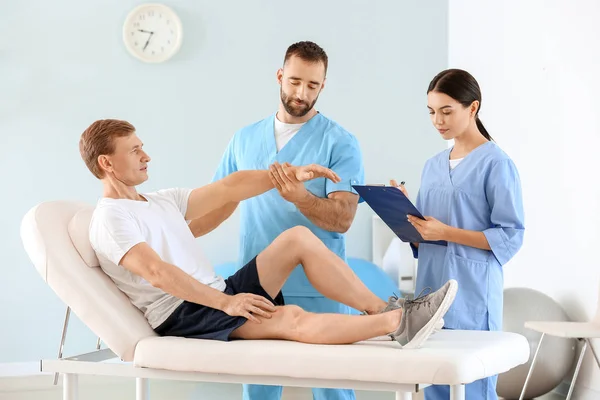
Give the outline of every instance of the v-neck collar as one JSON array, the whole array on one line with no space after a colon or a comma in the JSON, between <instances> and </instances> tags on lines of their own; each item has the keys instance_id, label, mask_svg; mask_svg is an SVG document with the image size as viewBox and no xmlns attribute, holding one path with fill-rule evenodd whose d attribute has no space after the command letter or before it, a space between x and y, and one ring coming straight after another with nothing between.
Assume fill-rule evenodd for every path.
<instances>
[{"instance_id":1,"label":"v-neck collar","mask_svg":"<svg viewBox=\"0 0 600 400\"><path fill-rule=\"evenodd\" d=\"M278 153L275 136L275 124L276 112L266 121L266 124L264 134L264 141L265 147L271 161L285 157L291 152L293 154L297 144L303 140L302 136L306 135L311 131L313 126L316 125L322 116L318 111L312 118L305 122L299 130L285 145Z\"/></svg>"},{"instance_id":2,"label":"v-neck collar","mask_svg":"<svg viewBox=\"0 0 600 400\"><path fill-rule=\"evenodd\" d=\"M465 169L464 165L472 163L472 160L476 159L477 154L482 150L480 149L487 148L493 141L488 141L476 147L463 157L461 162L452 169L450 166L450 155L454 147L454 146L446 150L445 155L441 161L444 167L450 184L454 186L452 175L456 172L454 171Z\"/></svg>"}]
</instances>

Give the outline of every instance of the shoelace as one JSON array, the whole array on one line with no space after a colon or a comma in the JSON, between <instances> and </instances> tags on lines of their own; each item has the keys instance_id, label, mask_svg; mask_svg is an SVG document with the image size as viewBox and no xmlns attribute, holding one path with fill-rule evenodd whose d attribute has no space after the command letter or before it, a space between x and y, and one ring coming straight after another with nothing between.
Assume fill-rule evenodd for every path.
<instances>
[{"instance_id":1,"label":"shoelace","mask_svg":"<svg viewBox=\"0 0 600 400\"><path fill-rule=\"evenodd\" d=\"M425 287L427 288L422 289L418 296L413 299L405 299L405 307L410 306L416 305L416 306L417 311L420 307L420 305L425 303L425 299L424 298L430 294L431 294L432 290L430 287Z\"/></svg>"},{"instance_id":2,"label":"shoelace","mask_svg":"<svg viewBox=\"0 0 600 400\"><path fill-rule=\"evenodd\" d=\"M394 292L393 291L393 295L388 298L388 305L392 303L394 303L398 301L399 299L398 295ZM359 313L362 315L370 315L365 311L364 310ZM387 309L387 306L386 307Z\"/></svg>"}]
</instances>

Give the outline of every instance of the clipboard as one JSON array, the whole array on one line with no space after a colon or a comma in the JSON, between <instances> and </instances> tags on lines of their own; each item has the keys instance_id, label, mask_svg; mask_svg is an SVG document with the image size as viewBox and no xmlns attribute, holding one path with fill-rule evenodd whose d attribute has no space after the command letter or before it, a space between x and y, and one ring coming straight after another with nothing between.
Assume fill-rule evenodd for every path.
<instances>
[{"instance_id":1,"label":"clipboard","mask_svg":"<svg viewBox=\"0 0 600 400\"><path fill-rule=\"evenodd\" d=\"M407 197L399 189L390 186L360 185L351 185L361 197L386 224L402 242L424 243L447 246L447 241L426 241L410 223L407 219L407 215L412 215L424 220L424 217Z\"/></svg>"}]
</instances>

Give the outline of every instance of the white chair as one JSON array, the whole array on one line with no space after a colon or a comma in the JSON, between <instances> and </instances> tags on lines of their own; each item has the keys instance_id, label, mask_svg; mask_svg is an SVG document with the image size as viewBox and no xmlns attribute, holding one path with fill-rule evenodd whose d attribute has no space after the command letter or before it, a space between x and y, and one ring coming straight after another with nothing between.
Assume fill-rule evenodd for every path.
<instances>
[{"instance_id":1,"label":"white chair","mask_svg":"<svg viewBox=\"0 0 600 400\"><path fill-rule=\"evenodd\" d=\"M528 383L534 369L535 363L545 335L549 335L563 338L576 339L584 342L576 367L570 386L566 400L570 400L574 387L587 347L589 346L600 369L600 360L589 340L595 338L600 338L600 296L599 294L595 317L590 322L563 322L541 321L529 321L524 324L526 328L542 333L542 335L540 339L520 396L520 400L524 399Z\"/></svg>"}]
</instances>

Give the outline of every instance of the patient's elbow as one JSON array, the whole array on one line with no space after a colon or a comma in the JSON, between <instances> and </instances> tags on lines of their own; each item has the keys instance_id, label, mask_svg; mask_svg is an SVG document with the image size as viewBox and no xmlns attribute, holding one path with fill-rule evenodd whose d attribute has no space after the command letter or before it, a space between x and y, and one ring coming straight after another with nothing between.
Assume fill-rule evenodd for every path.
<instances>
[{"instance_id":1,"label":"patient's elbow","mask_svg":"<svg viewBox=\"0 0 600 400\"><path fill-rule=\"evenodd\" d=\"M166 274L165 273L165 269L161 263L153 263L148 266L146 272L146 276L144 277L153 287L157 288L162 289L165 283Z\"/></svg>"}]
</instances>

